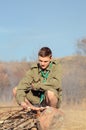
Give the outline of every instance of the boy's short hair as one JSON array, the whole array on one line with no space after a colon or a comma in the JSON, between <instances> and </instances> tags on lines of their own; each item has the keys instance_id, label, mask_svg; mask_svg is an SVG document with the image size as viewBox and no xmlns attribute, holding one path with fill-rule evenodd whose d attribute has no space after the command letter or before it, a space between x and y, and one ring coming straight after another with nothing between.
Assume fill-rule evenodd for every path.
<instances>
[{"instance_id":1,"label":"boy's short hair","mask_svg":"<svg viewBox=\"0 0 86 130\"><path fill-rule=\"evenodd\" d=\"M38 55L39 56L44 57L48 56L52 56L52 52L50 48L46 47L43 47L39 50Z\"/></svg>"}]
</instances>

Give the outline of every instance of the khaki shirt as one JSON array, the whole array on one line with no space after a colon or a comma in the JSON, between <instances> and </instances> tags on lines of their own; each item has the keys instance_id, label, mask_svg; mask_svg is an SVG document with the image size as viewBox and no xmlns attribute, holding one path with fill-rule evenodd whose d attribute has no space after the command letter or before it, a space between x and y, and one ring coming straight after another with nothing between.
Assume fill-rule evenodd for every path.
<instances>
[{"instance_id":1,"label":"khaki shirt","mask_svg":"<svg viewBox=\"0 0 86 130\"><path fill-rule=\"evenodd\" d=\"M26 95L25 91L29 89L31 86L32 83L33 85L33 89L37 91L37 90L41 90L45 91L50 90L56 93L58 93L58 97L61 101L62 95L62 87L61 89L62 85L62 67L60 63L60 61L59 63L57 59L56 61L52 61L52 66L47 68L46 70L49 70L49 72L47 80L44 83L43 80L44 80L42 76L41 75L41 69L39 67L38 63L33 64L26 74L24 78L22 79L17 87L17 93L16 97L17 101L19 104L23 101L24 101Z\"/></svg>"}]
</instances>

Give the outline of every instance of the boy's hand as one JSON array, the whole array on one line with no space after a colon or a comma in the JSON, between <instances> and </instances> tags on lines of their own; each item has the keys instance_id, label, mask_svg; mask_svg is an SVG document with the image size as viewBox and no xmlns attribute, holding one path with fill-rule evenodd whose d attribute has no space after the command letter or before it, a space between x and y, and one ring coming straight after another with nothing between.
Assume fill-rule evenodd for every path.
<instances>
[{"instance_id":1,"label":"boy's hand","mask_svg":"<svg viewBox=\"0 0 86 130\"><path fill-rule=\"evenodd\" d=\"M21 102L21 106L25 109L29 108L28 107L28 106L25 102Z\"/></svg>"}]
</instances>

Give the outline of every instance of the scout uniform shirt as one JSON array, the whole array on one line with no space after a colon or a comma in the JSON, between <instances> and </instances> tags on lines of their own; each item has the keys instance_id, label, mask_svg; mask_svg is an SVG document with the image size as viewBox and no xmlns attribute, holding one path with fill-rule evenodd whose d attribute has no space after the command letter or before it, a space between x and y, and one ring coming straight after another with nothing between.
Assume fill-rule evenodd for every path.
<instances>
[{"instance_id":1,"label":"scout uniform shirt","mask_svg":"<svg viewBox=\"0 0 86 130\"><path fill-rule=\"evenodd\" d=\"M26 94L25 92L28 90L29 90L28 93L30 93L30 96L26 96L29 97L30 97L31 100L31 93L31 89L37 92L38 91L42 91L46 92L48 90L53 91L59 100L60 102L62 98L62 91L61 87L63 86L61 86L62 80L62 68L60 62L56 61L58 60L54 61L54 59L46 69L45 71L47 72L43 72L40 68L38 63L36 63L33 65L31 67L26 74L26 76L22 79L17 87L17 93L16 97L17 101L19 104L25 100ZM37 96L33 99L35 100Z\"/></svg>"}]
</instances>

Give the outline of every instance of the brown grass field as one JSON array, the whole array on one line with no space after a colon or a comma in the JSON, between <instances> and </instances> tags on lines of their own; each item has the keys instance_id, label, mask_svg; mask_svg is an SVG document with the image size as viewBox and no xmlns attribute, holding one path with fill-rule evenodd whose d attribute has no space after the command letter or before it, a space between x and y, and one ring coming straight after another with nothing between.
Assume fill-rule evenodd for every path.
<instances>
[{"instance_id":1,"label":"brown grass field","mask_svg":"<svg viewBox=\"0 0 86 130\"><path fill-rule=\"evenodd\" d=\"M63 125L61 129L62 130L86 130L86 110L81 109L83 110L79 109L74 109L68 108L70 109L66 109L64 110L65 114Z\"/></svg>"},{"instance_id":2,"label":"brown grass field","mask_svg":"<svg viewBox=\"0 0 86 130\"><path fill-rule=\"evenodd\" d=\"M66 106L63 105L62 109L64 113L63 125L61 126L60 130L86 130L86 105L85 104L83 105L78 105L74 106L72 105L68 106L64 105ZM15 109L20 109L20 107L13 107L9 106L8 108L5 108L3 105L0 105L1 106L2 106L4 107L0 107L0 113L6 112L7 110L7 112L12 110ZM7 106L6 104L5 106ZM64 107L64 111L63 109Z\"/></svg>"}]
</instances>

